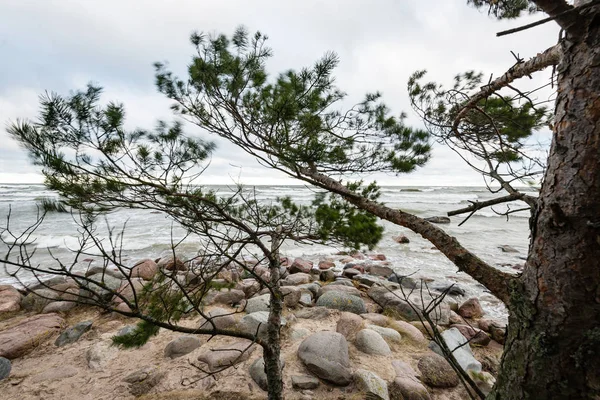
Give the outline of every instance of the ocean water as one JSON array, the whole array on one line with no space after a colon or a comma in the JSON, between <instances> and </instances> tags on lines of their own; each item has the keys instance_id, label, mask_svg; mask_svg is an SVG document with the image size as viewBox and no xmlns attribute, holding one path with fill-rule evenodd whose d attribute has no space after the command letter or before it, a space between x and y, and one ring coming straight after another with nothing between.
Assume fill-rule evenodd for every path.
<instances>
[{"instance_id":1,"label":"ocean water","mask_svg":"<svg viewBox=\"0 0 600 400\"><path fill-rule=\"evenodd\" d=\"M489 263L504 271L515 273L514 265L523 264L529 243L528 212L512 213L509 218L500 214L508 207L513 210L524 206L516 202L476 212L463 226L457 226L467 215L451 217L451 224L438 225L456 238L467 248ZM488 315L498 318L506 318L506 311L502 304L466 274L457 272L457 268L427 241L409 230L384 221L384 238L372 252L385 254L392 267L400 274L432 279L437 283L456 283L466 290L468 296L478 296ZM114 229L113 238L125 227L123 239L120 244L122 260L132 264L140 258L156 258L169 251L172 241L183 239L185 231L173 224L169 217L144 210L127 210L112 213L106 217L107 225L101 224L97 233L105 245L109 245L108 225ZM381 201L391 207L412 213L422 217L443 216L449 211L468 206L470 201L484 201L495 197L484 187L383 187ZM70 213L49 213L39 227L27 240L30 249L35 249L34 260L42 266L51 266L59 260L66 263L72 262L74 256L71 250L79 248L79 227ZM26 185L0 184L0 229L5 228L9 221L11 232L21 232L36 221L39 200L45 197L57 197L42 185ZM300 203L309 203L315 196L315 190L302 186L255 186L256 200L267 202L278 197L288 196ZM301 245L286 243L282 248L282 254L292 257L303 257L316 262L343 249L324 245ZM198 248L198 240L189 236L180 246L178 251L191 257ZM5 267L0 262L0 284L17 284L15 278L7 275ZM410 238L410 244L398 244L392 238L401 234ZM510 245L519 253L506 253L499 249L500 245ZM231 193L231 188L224 186L213 186L216 190L224 195ZM8 244L15 240L5 231L1 236ZM0 260L5 258L6 246L0 244ZM25 271L20 276L23 282L33 279ZM100 258L80 256L80 259L90 258L100 265ZM534 195L535 189L529 189Z\"/></svg>"}]
</instances>

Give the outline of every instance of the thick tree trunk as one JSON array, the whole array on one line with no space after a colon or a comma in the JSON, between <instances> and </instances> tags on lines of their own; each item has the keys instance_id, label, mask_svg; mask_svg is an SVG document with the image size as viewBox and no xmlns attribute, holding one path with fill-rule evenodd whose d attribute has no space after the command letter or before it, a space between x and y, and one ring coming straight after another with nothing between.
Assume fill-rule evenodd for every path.
<instances>
[{"instance_id":1,"label":"thick tree trunk","mask_svg":"<svg viewBox=\"0 0 600 400\"><path fill-rule=\"evenodd\" d=\"M532 222L533 231L527 267L511 294L509 330L500 372L495 389L489 398L498 399L600 399L600 391L600 15L596 7L595 15L586 18L587 32L580 38L567 38L563 46L564 55L558 69L559 77L554 135L544 182L540 193L537 212Z\"/></svg>"}]
</instances>

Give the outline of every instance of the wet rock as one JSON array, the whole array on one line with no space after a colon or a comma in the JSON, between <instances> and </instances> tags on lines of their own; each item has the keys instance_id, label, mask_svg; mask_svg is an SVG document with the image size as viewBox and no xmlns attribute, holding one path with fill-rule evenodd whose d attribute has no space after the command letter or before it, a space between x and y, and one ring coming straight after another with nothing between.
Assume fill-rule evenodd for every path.
<instances>
[{"instance_id":1,"label":"wet rock","mask_svg":"<svg viewBox=\"0 0 600 400\"><path fill-rule=\"evenodd\" d=\"M380 400L390 400L387 383L377 375L370 371L362 369L357 369L354 375L354 379L360 391L364 393L367 399Z\"/></svg>"},{"instance_id":2,"label":"wet rock","mask_svg":"<svg viewBox=\"0 0 600 400\"><path fill-rule=\"evenodd\" d=\"M435 217L431 217L425 218L425 220L432 223L441 224L449 224L451 221L449 217L441 216L433 216Z\"/></svg>"},{"instance_id":3,"label":"wet rock","mask_svg":"<svg viewBox=\"0 0 600 400\"><path fill-rule=\"evenodd\" d=\"M291 377L292 383L292 388L299 390L309 390L316 389L320 383L318 379L312 376L308 375L294 375Z\"/></svg>"},{"instance_id":4,"label":"wet rock","mask_svg":"<svg viewBox=\"0 0 600 400\"><path fill-rule=\"evenodd\" d=\"M1 357L0 358L0 381L1 381L9 376L11 371L11 362L7 358Z\"/></svg>"},{"instance_id":5,"label":"wet rock","mask_svg":"<svg viewBox=\"0 0 600 400\"><path fill-rule=\"evenodd\" d=\"M122 380L130 384L130 393L135 396L140 396L146 394L161 381L166 374L153 366L147 366L130 374Z\"/></svg>"},{"instance_id":6,"label":"wet rock","mask_svg":"<svg viewBox=\"0 0 600 400\"><path fill-rule=\"evenodd\" d=\"M451 325L461 324L465 324L465 320L459 315L455 312L454 311L450 311L450 314L449 321ZM455 308L458 309L458 308L459 307Z\"/></svg>"},{"instance_id":7,"label":"wet rock","mask_svg":"<svg viewBox=\"0 0 600 400\"><path fill-rule=\"evenodd\" d=\"M292 264L289 268L289 272L290 274L301 273L309 273L311 270L313 266L313 262L299 258L296 258Z\"/></svg>"},{"instance_id":8,"label":"wet rock","mask_svg":"<svg viewBox=\"0 0 600 400\"><path fill-rule=\"evenodd\" d=\"M64 320L56 314L39 314L26 319L14 326L0 332L0 356L9 359L14 359L22 356L30 352L47 338L60 330L64 324Z\"/></svg>"},{"instance_id":9,"label":"wet rock","mask_svg":"<svg viewBox=\"0 0 600 400\"><path fill-rule=\"evenodd\" d=\"M132 267L131 272L131 277L136 278L140 278L146 281L152 280L156 274L159 270L158 266L153 260L149 259L145 259L138 262Z\"/></svg>"},{"instance_id":10,"label":"wet rock","mask_svg":"<svg viewBox=\"0 0 600 400\"><path fill-rule=\"evenodd\" d=\"M288 276L284 279L281 280L281 286L296 286L309 283L312 281L311 276L307 273L303 273L299 272L301 273L295 273Z\"/></svg>"},{"instance_id":11,"label":"wet rock","mask_svg":"<svg viewBox=\"0 0 600 400\"><path fill-rule=\"evenodd\" d=\"M441 333L441 335L449 349L454 349L452 353L460 366L466 371L471 370L475 372L480 372L482 369L481 363L474 358L470 345L467 343L467 339L462 335L458 329L455 328L451 328ZM434 352L442 356L443 353L440 347L432 341L429 346Z\"/></svg>"},{"instance_id":12,"label":"wet rock","mask_svg":"<svg viewBox=\"0 0 600 400\"><path fill-rule=\"evenodd\" d=\"M353 340L358 332L363 329L365 325L365 321L358 315L350 312L342 312L340 318L337 323L336 327L336 331L344 336L348 340Z\"/></svg>"},{"instance_id":13,"label":"wet rock","mask_svg":"<svg viewBox=\"0 0 600 400\"><path fill-rule=\"evenodd\" d=\"M320 297L326 293L331 292L338 292L360 297L362 293L358 289L353 286L349 286L341 284L333 284L333 283L322 287L318 292L318 297Z\"/></svg>"},{"instance_id":14,"label":"wet rock","mask_svg":"<svg viewBox=\"0 0 600 400\"><path fill-rule=\"evenodd\" d=\"M55 342L56 347L61 347L78 341L83 334L91 329L93 324L92 321L83 321L67 329L59 335Z\"/></svg>"},{"instance_id":15,"label":"wet rock","mask_svg":"<svg viewBox=\"0 0 600 400\"><path fill-rule=\"evenodd\" d=\"M13 312L19 311L21 307L20 303L22 297L18 290L10 285L0 285L0 313Z\"/></svg>"},{"instance_id":16,"label":"wet rock","mask_svg":"<svg viewBox=\"0 0 600 400\"><path fill-rule=\"evenodd\" d=\"M380 334L370 329L363 329L356 334L355 345L357 349L367 354L376 355L388 355L392 353L389 346Z\"/></svg>"},{"instance_id":17,"label":"wet rock","mask_svg":"<svg viewBox=\"0 0 600 400\"><path fill-rule=\"evenodd\" d=\"M397 343L401 341L401 336L396 330L389 328L383 327L376 325L367 325L366 328L374 331L380 334L386 342L391 343Z\"/></svg>"},{"instance_id":18,"label":"wet rock","mask_svg":"<svg viewBox=\"0 0 600 400\"><path fill-rule=\"evenodd\" d=\"M320 296L315 305L339 310L352 312L356 314L361 314L367 312L364 301L360 297L337 291L329 291Z\"/></svg>"},{"instance_id":19,"label":"wet rock","mask_svg":"<svg viewBox=\"0 0 600 400\"><path fill-rule=\"evenodd\" d=\"M351 376L350 365L347 342L343 335L335 332L322 331L313 334L305 339L300 345L298 349L298 356L310 372L320 378L336 385L345 386L351 382L352 374Z\"/></svg>"},{"instance_id":20,"label":"wet rock","mask_svg":"<svg viewBox=\"0 0 600 400\"><path fill-rule=\"evenodd\" d=\"M519 253L519 251L513 247L508 245L507 245L498 246L498 248L502 250L502 252L513 253Z\"/></svg>"},{"instance_id":21,"label":"wet rock","mask_svg":"<svg viewBox=\"0 0 600 400\"><path fill-rule=\"evenodd\" d=\"M492 339L501 344L504 344L506 335L506 329L504 328L499 327L495 326L492 326L490 330L490 334L492 338Z\"/></svg>"},{"instance_id":22,"label":"wet rock","mask_svg":"<svg viewBox=\"0 0 600 400\"><path fill-rule=\"evenodd\" d=\"M410 243L410 241L408 237L404 235L400 235L393 237L393 240L398 243L401 244L406 244Z\"/></svg>"},{"instance_id":23,"label":"wet rock","mask_svg":"<svg viewBox=\"0 0 600 400\"><path fill-rule=\"evenodd\" d=\"M421 377L422 381L429 385L434 387L445 388L456 387L459 383L459 379L456 373L448 363L445 358L436 354L430 354L421 358L418 363L418 367L421 373Z\"/></svg>"},{"instance_id":24,"label":"wet rock","mask_svg":"<svg viewBox=\"0 0 600 400\"><path fill-rule=\"evenodd\" d=\"M256 345L247 340L244 340L233 343L233 344L213 349L199 355L198 360L204 362L208 365L210 371L215 371L222 368L222 367L231 366L247 360L256 349Z\"/></svg>"},{"instance_id":25,"label":"wet rock","mask_svg":"<svg viewBox=\"0 0 600 400\"><path fill-rule=\"evenodd\" d=\"M164 350L164 354L165 358L170 358L172 359L180 357L189 353L200 347L203 343L201 339L197 337L193 336L185 335L187 336L181 336L168 343Z\"/></svg>"},{"instance_id":26,"label":"wet rock","mask_svg":"<svg viewBox=\"0 0 600 400\"><path fill-rule=\"evenodd\" d=\"M268 387L267 376L265 370L265 365L264 358L260 357L254 361L251 365L249 369L249 373L252 378L262 390L267 391ZM280 359L281 369L285 368L285 360Z\"/></svg>"},{"instance_id":27,"label":"wet rock","mask_svg":"<svg viewBox=\"0 0 600 400\"><path fill-rule=\"evenodd\" d=\"M133 333L136 329L136 325L126 325L117 332L113 337L119 337L126 336Z\"/></svg>"},{"instance_id":28,"label":"wet rock","mask_svg":"<svg viewBox=\"0 0 600 400\"><path fill-rule=\"evenodd\" d=\"M481 318L483 315L483 310L478 299L476 298L470 298L461 305L458 310L458 314L464 318Z\"/></svg>"}]
</instances>

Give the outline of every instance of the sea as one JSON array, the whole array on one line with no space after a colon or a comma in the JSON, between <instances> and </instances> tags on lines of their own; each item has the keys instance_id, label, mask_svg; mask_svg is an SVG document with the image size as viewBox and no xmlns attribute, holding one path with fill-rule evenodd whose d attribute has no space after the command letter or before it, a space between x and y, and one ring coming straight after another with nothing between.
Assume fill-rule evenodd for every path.
<instances>
[{"instance_id":1,"label":"sea","mask_svg":"<svg viewBox=\"0 0 600 400\"><path fill-rule=\"evenodd\" d=\"M5 259L9 244L21 241L26 243L36 265L51 266L59 262L71 263L75 256L74 251L80 247L81 230L74 213L48 213L33 233L19 239L15 237L36 223L40 213L39 204L43 198L57 198L57 194L38 184L0 184L0 227L2 242L0 246L0 260ZM524 203L514 202L478 211L462 224L467 214L451 217L451 223L438 225L468 249L490 264L505 272L518 273L526 258L529 242L528 211L520 211L506 215L507 210L516 210L524 207ZM505 307L481 285L462 272L430 243L408 229L383 221L384 237L371 253L384 254L389 264L398 274L426 278L436 284L457 284L466 291L466 296L478 296L488 316L503 319L507 316ZM178 250L191 258L198 249L198 242L192 237L185 237L187 233L167 216L146 210L123 209L109 214L100 222L96 235L107 244L112 230L113 239L118 238L122 260L132 264L142 258L157 258L169 252L174 241L183 240ZM444 216L450 211L466 207L473 201L485 201L497 196L484 187L427 187L383 186L379 200L392 208L409 212L421 217ZM313 188L302 186L254 186L253 192L259 202L270 202L279 197L289 196L300 204L309 204L318 192ZM330 245L285 243L281 250L283 256L300 257L316 261L332 256L345 249ZM9 275L16 270L0 262L0 284L17 285L33 281L33 277L25 271L19 271L19 280ZM217 193L225 197L235 189L229 186L211 186ZM407 244L398 244L393 238L403 234L411 241ZM511 246L517 252L504 252L500 246ZM99 265L103 262L100 258L86 257ZM536 188L523 188L532 195L536 195Z\"/></svg>"}]
</instances>

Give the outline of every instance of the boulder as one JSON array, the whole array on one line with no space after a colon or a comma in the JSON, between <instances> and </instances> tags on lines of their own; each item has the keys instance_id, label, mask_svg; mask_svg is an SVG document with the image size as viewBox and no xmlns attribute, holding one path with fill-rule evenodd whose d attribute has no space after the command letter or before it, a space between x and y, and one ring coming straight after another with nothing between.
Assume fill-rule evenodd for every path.
<instances>
[{"instance_id":1,"label":"boulder","mask_svg":"<svg viewBox=\"0 0 600 400\"><path fill-rule=\"evenodd\" d=\"M125 298L129 301L133 301L137 297L139 302L139 297L143 290L145 282L142 278L132 278L129 280L123 280L120 286L117 291L117 293ZM119 304L123 302L122 298L116 295L115 295L112 300L114 304Z\"/></svg>"},{"instance_id":2,"label":"boulder","mask_svg":"<svg viewBox=\"0 0 600 400\"><path fill-rule=\"evenodd\" d=\"M391 362L396 373L396 377L388 386L390 397L391 400L430 400L431 398L426 388L416 377L417 374L411 366L405 362L399 360L395 360Z\"/></svg>"},{"instance_id":3,"label":"boulder","mask_svg":"<svg viewBox=\"0 0 600 400\"><path fill-rule=\"evenodd\" d=\"M387 260L387 257L383 254L372 254L368 256L369 259L377 261L383 261Z\"/></svg>"},{"instance_id":4,"label":"boulder","mask_svg":"<svg viewBox=\"0 0 600 400\"><path fill-rule=\"evenodd\" d=\"M496 381L493 375L488 372L484 371L478 373L471 371L467 371L472 380L483 393L486 397L491 391Z\"/></svg>"},{"instance_id":5,"label":"boulder","mask_svg":"<svg viewBox=\"0 0 600 400\"><path fill-rule=\"evenodd\" d=\"M476 298L470 298L461 305L458 310L459 315L465 318L481 318L483 315L483 310L478 299Z\"/></svg>"},{"instance_id":6,"label":"boulder","mask_svg":"<svg viewBox=\"0 0 600 400\"><path fill-rule=\"evenodd\" d=\"M359 369L354 372L354 379L359 390L365 394L365 398L376 400L390 400L387 383L377 375L369 370Z\"/></svg>"},{"instance_id":7,"label":"boulder","mask_svg":"<svg viewBox=\"0 0 600 400\"><path fill-rule=\"evenodd\" d=\"M335 268L335 263L331 261L325 260L321 260L318 264L318 268L321 270L327 270L333 268Z\"/></svg>"},{"instance_id":8,"label":"boulder","mask_svg":"<svg viewBox=\"0 0 600 400\"><path fill-rule=\"evenodd\" d=\"M94 344L86 350L85 357L89 368L95 370L100 370L104 368L108 363L110 361L117 357L118 353L118 349L112 345L112 343L103 342L99 342Z\"/></svg>"},{"instance_id":9,"label":"boulder","mask_svg":"<svg viewBox=\"0 0 600 400\"><path fill-rule=\"evenodd\" d=\"M483 369L481 363L474 358L471 348L466 338L462 335L458 329L454 328L451 328L441 333L441 335L449 349L454 349L452 353L463 370L467 371L471 370L475 372L479 372ZM443 355L441 348L433 341L428 345L433 351L441 356Z\"/></svg>"},{"instance_id":10,"label":"boulder","mask_svg":"<svg viewBox=\"0 0 600 400\"><path fill-rule=\"evenodd\" d=\"M280 281L282 287L283 286L296 286L309 283L312 281L311 276L307 273L296 273L288 276Z\"/></svg>"},{"instance_id":11,"label":"boulder","mask_svg":"<svg viewBox=\"0 0 600 400\"><path fill-rule=\"evenodd\" d=\"M385 327L389 324L390 320L390 318L384 315L377 313L364 313L366 314L361 314L361 317L371 324L380 326Z\"/></svg>"},{"instance_id":12,"label":"boulder","mask_svg":"<svg viewBox=\"0 0 600 400\"><path fill-rule=\"evenodd\" d=\"M248 299L246 303L245 310L248 314L260 311L269 311L270 294L265 294Z\"/></svg>"},{"instance_id":13,"label":"boulder","mask_svg":"<svg viewBox=\"0 0 600 400\"><path fill-rule=\"evenodd\" d=\"M399 284L400 286L410 290L417 289L421 282L409 276L400 275L395 273L388 277L388 281L389 281L393 283Z\"/></svg>"},{"instance_id":14,"label":"boulder","mask_svg":"<svg viewBox=\"0 0 600 400\"><path fill-rule=\"evenodd\" d=\"M263 311L259 311L247 315L242 318L240 324L242 330L247 333L254 334L258 333L258 337L266 337L267 331L268 320L269 312ZM281 324L283 327L286 323L285 318L281 317Z\"/></svg>"},{"instance_id":15,"label":"boulder","mask_svg":"<svg viewBox=\"0 0 600 400\"><path fill-rule=\"evenodd\" d=\"M289 272L290 274L301 273L309 273L311 270L313 266L313 262L299 258L296 258L292 264L289 268Z\"/></svg>"},{"instance_id":16,"label":"boulder","mask_svg":"<svg viewBox=\"0 0 600 400\"><path fill-rule=\"evenodd\" d=\"M501 344L504 344L506 335L506 328L499 327L495 326L492 326L490 330L490 334L492 338L492 339Z\"/></svg>"},{"instance_id":17,"label":"boulder","mask_svg":"<svg viewBox=\"0 0 600 400\"><path fill-rule=\"evenodd\" d=\"M400 244L406 244L410 243L410 241L408 237L404 235L399 235L392 238L394 241Z\"/></svg>"},{"instance_id":18,"label":"boulder","mask_svg":"<svg viewBox=\"0 0 600 400\"><path fill-rule=\"evenodd\" d=\"M305 291L301 291L301 296L299 302L299 304L304 306L309 307L313 305L313 293L307 290Z\"/></svg>"},{"instance_id":19,"label":"boulder","mask_svg":"<svg viewBox=\"0 0 600 400\"><path fill-rule=\"evenodd\" d=\"M399 332L403 337L407 338L416 343L420 343L422 344L427 343L427 340L421 331L417 328L409 323L402 321L390 321L389 327Z\"/></svg>"},{"instance_id":20,"label":"boulder","mask_svg":"<svg viewBox=\"0 0 600 400\"><path fill-rule=\"evenodd\" d=\"M337 292L342 292L351 295L359 297L361 296L361 292L357 288L353 286L349 286L342 284L335 284L334 283L321 287L318 293L317 297L321 297L323 294L334 291Z\"/></svg>"},{"instance_id":21,"label":"boulder","mask_svg":"<svg viewBox=\"0 0 600 400\"><path fill-rule=\"evenodd\" d=\"M130 274L131 278L140 278L146 281L152 280L156 274L159 270L157 263L150 259L146 259L138 262L132 267Z\"/></svg>"},{"instance_id":22,"label":"boulder","mask_svg":"<svg viewBox=\"0 0 600 400\"><path fill-rule=\"evenodd\" d=\"M483 330L475 328L465 324L453 324L450 328L455 328L459 330L462 335L468 340L471 345L482 346L486 346L490 343L491 339Z\"/></svg>"},{"instance_id":23,"label":"boulder","mask_svg":"<svg viewBox=\"0 0 600 400\"><path fill-rule=\"evenodd\" d=\"M296 341L305 338L309 333L310 332L306 329L302 328L292 328L289 334L289 336L292 341Z\"/></svg>"},{"instance_id":24,"label":"boulder","mask_svg":"<svg viewBox=\"0 0 600 400\"><path fill-rule=\"evenodd\" d=\"M123 273L114 266L111 269L107 266L95 266L97 267L88 268L83 276L87 277L91 277L93 275L101 275L110 276L119 280L124 278Z\"/></svg>"},{"instance_id":25,"label":"boulder","mask_svg":"<svg viewBox=\"0 0 600 400\"><path fill-rule=\"evenodd\" d=\"M320 280L325 282L329 282L334 280L336 276L334 271L331 269L327 269L329 270L324 270L320 272L319 278Z\"/></svg>"},{"instance_id":26,"label":"boulder","mask_svg":"<svg viewBox=\"0 0 600 400\"><path fill-rule=\"evenodd\" d=\"M20 305L24 310L31 311L40 312L51 302L60 300L60 293L51 289L38 289L27 294L22 300Z\"/></svg>"},{"instance_id":27,"label":"boulder","mask_svg":"<svg viewBox=\"0 0 600 400\"><path fill-rule=\"evenodd\" d=\"M493 327L504 328L506 327L506 323L504 323L498 320L490 319L480 319L478 322L478 327L484 331L490 333Z\"/></svg>"},{"instance_id":28,"label":"boulder","mask_svg":"<svg viewBox=\"0 0 600 400\"><path fill-rule=\"evenodd\" d=\"M254 361L250 366L249 373L252 378L262 390L267 391L268 387L267 376L265 370L265 363L263 357L260 357ZM279 359L282 371L285 366L285 362L283 359Z\"/></svg>"},{"instance_id":29,"label":"boulder","mask_svg":"<svg viewBox=\"0 0 600 400\"><path fill-rule=\"evenodd\" d=\"M189 353L200 347L203 343L201 339L195 336L185 335L186 336L181 336L168 343L164 351L164 357L173 359L180 357Z\"/></svg>"},{"instance_id":30,"label":"boulder","mask_svg":"<svg viewBox=\"0 0 600 400\"><path fill-rule=\"evenodd\" d=\"M126 325L117 332L113 337L113 338L116 337L126 336L133 333L137 328L137 326L135 325Z\"/></svg>"},{"instance_id":31,"label":"boulder","mask_svg":"<svg viewBox=\"0 0 600 400\"><path fill-rule=\"evenodd\" d=\"M7 358L1 357L0 358L0 381L1 381L9 376L11 371L11 362Z\"/></svg>"},{"instance_id":32,"label":"boulder","mask_svg":"<svg viewBox=\"0 0 600 400\"><path fill-rule=\"evenodd\" d=\"M316 320L321 320L327 318L332 314L331 310L325 307L313 307L309 308L303 309L296 311L295 316L298 318Z\"/></svg>"},{"instance_id":33,"label":"boulder","mask_svg":"<svg viewBox=\"0 0 600 400\"><path fill-rule=\"evenodd\" d=\"M425 220L432 223L441 224L449 224L451 221L449 217L443 216L435 216L431 217L425 218Z\"/></svg>"},{"instance_id":34,"label":"boulder","mask_svg":"<svg viewBox=\"0 0 600 400\"><path fill-rule=\"evenodd\" d=\"M317 282L312 282L312 283L297 285L298 289L302 290L306 290L310 291L313 297L314 298L318 297L319 290L321 289L321 285ZM333 284L332 282L330 285Z\"/></svg>"},{"instance_id":35,"label":"boulder","mask_svg":"<svg viewBox=\"0 0 600 400\"><path fill-rule=\"evenodd\" d=\"M294 375L291 377L292 383L292 388L299 390L309 390L316 389L320 383L318 379L312 376L308 375Z\"/></svg>"},{"instance_id":36,"label":"boulder","mask_svg":"<svg viewBox=\"0 0 600 400\"><path fill-rule=\"evenodd\" d=\"M89 276L89 279L93 280L102 284L106 287L106 289L94 283L87 281L82 282L82 286L79 293L82 298L88 298L94 301L102 301L109 302L114 295L114 294L121 286L121 279L109 275L100 273Z\"/></svg>"},{"instance_id":37,"label":"boulder","mask_svg":"<svg viewBox=\"0 0 600 400\"><path fill-rule=\"evenodd\" d=\"M497 246L499 247L498 248L502 250L502 252L515 253L519 253L519 251L513 247L508 245Z\"/></svg>"},{"instance_id":38,"label":"boulder","mask_svg":"<svg viewBox=\"0 0 600 400\"><path fill-rule=\"evenodd\" d=\"M380 334L387 343L399 343L401 340L401 336L396 330L389 328L383 327L376 325L367 325L366 328L374 331Z\"/></svg>"},{"instance_id":39,"label":"boulder","mask_svg":"<svg viewBox=\"0 0 600 400\"><path fill-rule=\"evenodd\" d=\"M410 294L406 291L399 290L391 291L386 288L378 287L373 287L367 291L369 297L383 308L385 313L396 318L399 317L408 321L419 321L422 317L420 316L421 310L425 308L433 298L425 293L416 293ZM449 325L449 316L450 310L448 305L442 302L436 307L432 311L429 315L434 322L441 325Z\"/></svg>"},{"instance_id":40,"label":"boulder","mask_svg":"<svg viewBox=\"0 0 600 400\"><path fill-rule=\"evenodd\" d=\"M339 285L343 286L354 287L354 283L352 280L345 277L339 276L337 276L334 282L332 282L327 286L337 286Z\"/></svg>"},{"instance_id":41,"label":"boulder","mask_svg":"<svg viewBox=\"0 0 600 400\"><path fill-rule=\"evenodd\" d=\"M213 324L207 321L200 325L200 328L205 329L212 329L214 325L218 329L229 329L235 326L237 322L232 312L226 310L221 308L214 308L206 314L209 318Z\"/></svg>"},{"instance_id":42,"label":"boulder","mask_svg":"<svg viewBox=\"0 0 600 400\"><path fill-rule=\"evenodd\" d=\"M281 290L284 297L284 303L286 307L292 308L297 306L300 300L302 292L301 290L295 287L291 286L287 286L285 287L281 287Z\"/></svg>"},{"instance_id":43,"label":"boulder","mask_svg":"<svg viewBox=\"0 0 600 400\"><path fill-rule=\"evenodd\" d=\"M459 379L457 374L454 370L448 363L444 357L436 354L428 354L421 358L418 363L418 367L421 373L421 380L425 383L434 387L445 388L456 387L459 383Z\"/></svg>"},{"instance_id":44,"label":"boulder","mask_svg":"<svg viewBox=\"0 0 600 400\"><path fill-rule=\"evenodd\" d=\"M91 329L93 324L92 321L83 321L73 326L68 328L63 332L59 336L55 342L56 347L61 347L78 341L83 334Z\"/></svg>"},{"instance_id":45,"label":"boulder","mask_svg":"<svg viewBox=\"0 0 600 400\"><path fill-rule=\"evenodd\" d=\"M154 366L148 366L131 373L122 380L130 384L130 393L135 396L141 396L148 393L149 391L159 383L166 374L156 367Z\"/></svg>"},{"instance_id":46,"label":"boulder","mask_svg":"<svg viewBox=\"0 0 600 400\"><path fill-rule=\"evenodd\" d=\"M349 312L342 312L340 318L337 323L336 327L336 331L344 336L348 340L353 340L358 332L364 328L365 322L361 317L356 314Z\"/></svg>"},{"instance_id":47,"label":"boulder","mask_svg":"<svg viewBox=\"0 0 600 400\"><path fill-rule=\"evenodd\" d=\"M238 304L245 299L245 294L243 291L234 289L220 289L213 299L211 303L215 304L220 304L232 306Z\"/></svg>"},{"instance_id":48,"label":"boulder","mask_svg":"<svg viewBox=\"0 0 600 400\"><path fill-rule=\"evenodd\" d=\"M245 294L246 298L250 298L260 291L261 287L259 282L252 278L248 278L250 279L245 279L241 281L236 284L235 289L242 290Z\"/></svg>"},{"instance_id":49,"label":"boulder","mask_svg":"<svg viewBox=\"0 0 600 400\"><path fill-rule=\"evenodd\" d=\"M298 357L304 364L308 370L319 378L336 385L345 386L350 383L352 377L350 367L350 362L348 352L348 345L344 336L335 332L321 331L313 334L303 340L298 349Z\"/></svg>"},{"instance_id":50,"label":"boulder","mask_svg":"<svg viewBox=\"0 0 600 400\"><path fill-rule=\"evenodd\" d=\"M186 267L184 262L177 257L169 256L168 257L164 257L160 259L157 263L158 268L163 269L170 271L187 271L187 267Z\"/></svg>"},{"instance_id":51,"label":"boulder","mask_svg":"<svg viewBox=\"0 0 600 400\"><path fill-rule=\"evenodd\" d=\"M257 346L248 340L243 340L218 348L212 349L199 355L198 360L208 364L209 370L213 372L222 368L234 365L247 360L256 349Z\"/></svg>"},{"instance_id":52,"label":"boulder","mask_svg":"<svg viewBox=\"0 0 600 400\"><path fill-rule=\"evenodd\" d=\"M362 329L356 334L356 338L354 342L357 349L367 354L374 355L388 355L392 353L389 346L380 334L370 329Z\"/></svg>"},{"instance_id":53,"label":"boulder","mask_svg":"<svg viewBox=\"0 0 600 400\"><path fill-rule=\"evenodd\" d=\"M49 303L43 308L42 313L47 314L45 313L50 313L65 312L70 310L76 307L77 303L70 301L54 301Z\"/></svg>"},{"instance_id":54,"label":"boulder","mask_svg":"<svg viewBox=\"0 0 600 400\"><path fill-rule=\"evenodd\" d=\"M346 268L348 269L344 269L342 273L342 276L352 279L356 276L361 274L363 273L359 270L355 268Z\"/></svg>"},{"instance_id":55,"label":"boulder","mask_svg":"<svg viewBox=\"0 0 600 400\"><path fill-rule=\"evenodd\" d=\"M376 264L367 264L365 267L365 272L375 276L386 277L386 278L390 276L394 273L393 269L387 266L384 266Z\"/></svg>"},{"instance_id":56,"label":"boulder","mask_svg":"<svg viewBox=\"0 0 600 400\"><path fill-rule=\"evenodd\" d=\"M360 297L337 291L328 291L318 298L316 305L339 310L352 312L356 314L361 314L367 312L364 301Z\"/></svg>"},{"instance_id":57,"label":"boulder","mask_svg":"<svg viewBox=\"0 0 600 400\"><path fill-rule=\"evenodd\" d=\"M434 284L431 288L436 291L440 293L444 293L444 292L451 296L465 296L466 294L465 290L462 287L455 283L448 283L446 284Z\"/></svg>"},{"instance_id":58,"label":"boulder","mask_svg":"<svg viewBox=\"0 0 600 400\"><path fill-rule=\"evenodd\" d=\"M382 286L392 290L401 288L398 284L390 281L384 277L366 274L359 274L361 275L356 275L353 279L361 284L366 286L366 290L373 286Z\"/></svg>"},{"instance_id":59,"label":"boulder","mask_svg":"<svg viewBox=\"0 0 600 400\"><path fill-rule=\"evenodd\" d=\"M21 296L20 292L10 285L0 285L0 313L12 312L19 311L21 307L20 305L22 296Z\"/></svg>"},{"instance_id":60,"label":"boulder","mask_svg":"<svg viewBox=\"0 0 600 400\"><path fill-rule=\"evenodd\" d=\"M56 314L53 313L49 314L42 314L29 317L13 327L3 330L0 334L0 356L9 359L14 359L22 356L30 352L47 338L60 330L64 324L64 320Z\"/></svg>"}]
</instances>

